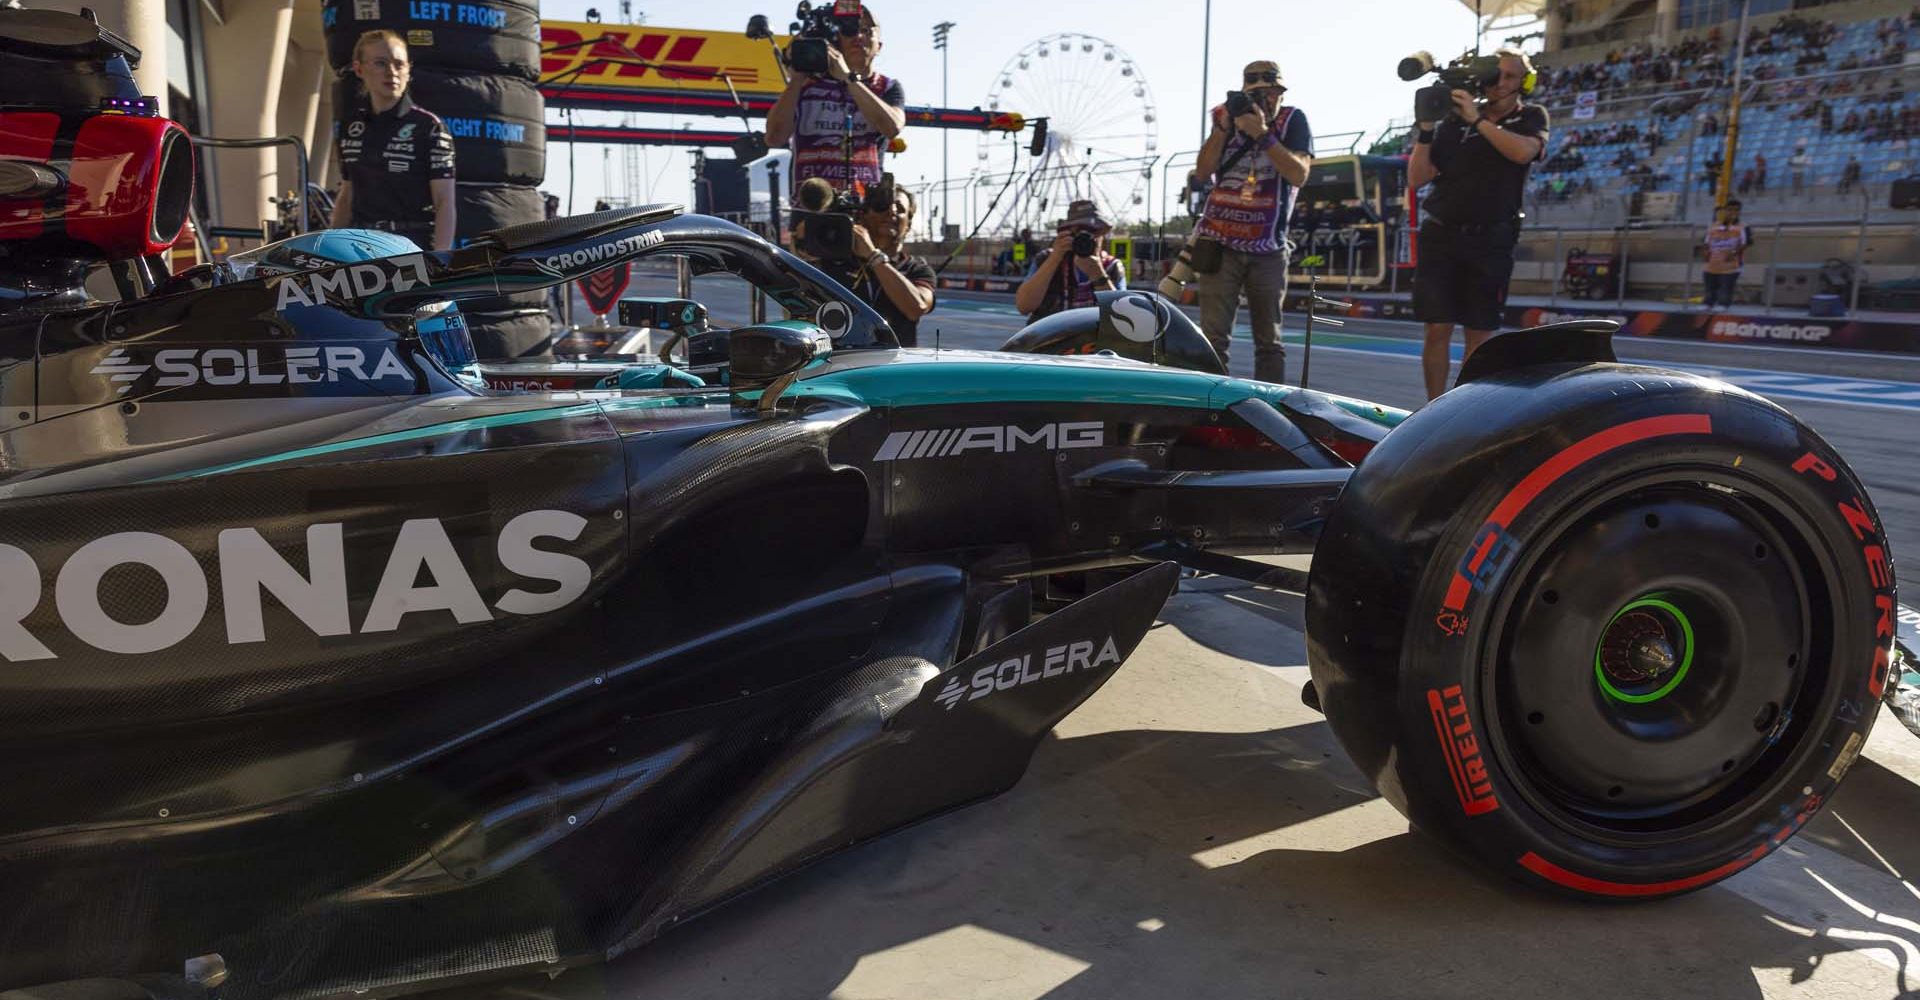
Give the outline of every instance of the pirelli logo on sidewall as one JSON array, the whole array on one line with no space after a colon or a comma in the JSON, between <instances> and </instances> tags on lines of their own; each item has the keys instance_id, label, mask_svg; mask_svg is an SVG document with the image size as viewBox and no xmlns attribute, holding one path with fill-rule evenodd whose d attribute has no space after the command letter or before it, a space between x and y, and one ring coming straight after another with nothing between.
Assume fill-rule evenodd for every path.
<instances>
[{"instance_id":1,"label":"pirelli logo on sidewall","mask_svg":"<svg viewBox=\"0 0 1920 1000\"><path fill-rule=\"evenodd\" d=\"M916 459L956 457L970 452L1005 453L1028 449L1051 451L1100 447L1105 444L1104 423L1096 421L1048 423L1031 430L1015 425L992 425L891 432L872 459L877 462Z\"/></svg>"},{"instance_id":2,"label":"pirelli logo on sidewall","mask_svg":"<svg viewBox=\"0 0 1920 1000\"><path fill-rule=\"evenodd\" d=\"M1428 706L1449 775L1464 813L1470 816L1491 812L1499 808L1471 721L1462 689L1458 684L1442 689L1430 689L1427 693Z\"/></svg>"}]
</instances>

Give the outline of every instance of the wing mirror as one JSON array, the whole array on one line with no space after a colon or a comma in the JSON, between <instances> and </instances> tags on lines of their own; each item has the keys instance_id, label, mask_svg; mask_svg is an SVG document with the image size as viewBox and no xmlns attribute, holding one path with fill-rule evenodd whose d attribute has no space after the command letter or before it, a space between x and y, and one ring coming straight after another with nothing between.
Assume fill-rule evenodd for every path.
<instances>
[{"instance_id":1,"label":"wing mirror","mask_svg":"<svg viewBox=\"0 0 1920 1000\"><path fill-rule=\"evenodd\" d=\"M779 321L740 328L731 332L728 348L730 383L735 389L754 389L798 371L813 361L831 354L832 342L826 333L813 324L795 321Z\"/></svg>"}]
</instances>

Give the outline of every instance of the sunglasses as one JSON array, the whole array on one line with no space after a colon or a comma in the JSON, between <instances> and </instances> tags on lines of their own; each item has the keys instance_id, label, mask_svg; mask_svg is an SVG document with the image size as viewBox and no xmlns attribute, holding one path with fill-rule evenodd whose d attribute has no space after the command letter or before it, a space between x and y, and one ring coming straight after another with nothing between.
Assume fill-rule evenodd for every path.
<instances>
[{"instance_id":1,"label":"sunglasses","mask_svg":"<svg viewBox=\"0 0 1920 1000\"><path fill-rule=\"evenodd\" d=\"M1262 71L1244 74L1244 83L1251 84L1263 82L1277 85L1280 81L1280 74L1275 71Z\"/></svg>"}]
</instances>

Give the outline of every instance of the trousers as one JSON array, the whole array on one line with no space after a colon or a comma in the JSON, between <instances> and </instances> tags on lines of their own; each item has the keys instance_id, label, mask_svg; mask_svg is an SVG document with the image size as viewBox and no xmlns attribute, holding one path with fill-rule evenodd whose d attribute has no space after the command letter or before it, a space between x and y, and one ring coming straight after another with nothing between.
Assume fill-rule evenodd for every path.
<instances>
[{"instance_id":1,"label":"trousers","mask_svg":"<svg viewBox=\"0 0 1920 1000\"><path fill-rule=\"evenodd\" d=\"M1238 316L1241 293L1245 291L1254 343L1254 377L1262 382L1283 383L1285 379L1285 351L1280 337L1282 304L1286 289L1289 254L1283 250L1260 255L1222 248L1220 267L1213 273L1199 275L1199 299L1202 329L1224 364L1228 361L1232 331Z\"/></svg>"}]
</instances>

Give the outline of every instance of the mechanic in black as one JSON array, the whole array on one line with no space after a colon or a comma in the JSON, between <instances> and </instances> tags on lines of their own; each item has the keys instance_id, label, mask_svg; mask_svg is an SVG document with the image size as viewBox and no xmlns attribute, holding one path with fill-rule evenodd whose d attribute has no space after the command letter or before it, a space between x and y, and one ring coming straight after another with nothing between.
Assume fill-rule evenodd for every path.
<instances>
[{"instance_id":1,"label":"mechanic in black","mask_svg":"<svg viewBox=\"0 0 1920 1000\"><path fill-rule=\"evenodd\" d=\"M1550 125L1545 109L1522 101L1536 77L1529 58L1516 50L1502 48L1499 81L1486 89L1483 103L1464 90L1452 90L1454 110L1443 123L1418 122L1408 180L1415 189L1431 182L1433 188L1422 203L1413 309L1425 326L1423 368L1429 400L1446 390L1451 333L1456 323L1465 327L1466 351L1469 356L1501 323L1522 215L1522 194L1531 165L1543 157Z\"/></svg>"},{"instance_id":2,"label":"mechanic in black","mask_svg":"<svg viewBox=\"0 0 1920 1000\"><path fill-rule=\"evenodd\" d=\"M893 330L903 348L917 346L917 323L935 307L936 272L928 261L904 252L904 239L910 233L918 205L911 191L896 186L890 206L864 205L852 227L852 255L849 262L815 262L817 266L875 308Z\"/></svg>"},{"instance_id":3,"label":"mechanic in black","mask_svg":"<svg viewBox=\"0 0 1920 1000\"><path fill-rule=\"evenodd\" d=\"M331 226L378 229L405 235L429 250L451 250L455 231L455 162L452 136L438 116L413 104L407 92L411 69L406 42L390 30L368 31L357 40L352 66L370 102L338 127L337 147L343 178L331 218Z\"/></svg>"}]
</instances>

